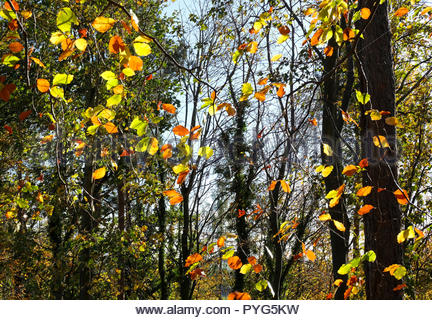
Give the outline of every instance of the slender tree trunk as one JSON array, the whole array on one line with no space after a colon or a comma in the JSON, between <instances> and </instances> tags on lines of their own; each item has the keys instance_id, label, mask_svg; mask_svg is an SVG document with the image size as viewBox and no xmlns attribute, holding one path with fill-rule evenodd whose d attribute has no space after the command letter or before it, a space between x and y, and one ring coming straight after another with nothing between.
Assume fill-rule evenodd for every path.
<instances>
[{"instance_id":1,"label":"slender tree trunk","mask_svg":"<svg viewBox=\"0 0 432 320\"><path fill-rule=\"evenodd\" d=\"M343 125L343 121L341 113L337 105L338 97L338 83L337 74L335 73L325 79L323 89L323 108L322 131L322 141L333 149L333 155L326 154L322 151L322 163L326 166L332 165L333 169L329 176L324 179L326 189L326 193L339 188L343 183L342 170L342 152L341 148L340 135ZM344 299L344 293L346 289L346 284L347 276L338 274L339 269L347 260L349 245L349 235L350 223L347 214L343 195L336 206L329 208L329 213L333 219L343 223L346 229L344 232L337 229L332 222L330 225L330 233L332 257L333 276L334 280L339 279L344 280L336 292L334 299ZM324 63L324 74L326 75L333 70L337 60L338 52L336 43L332 40L329 44L335 48L333 55L325 58Z\"/></svg>"},{"instance_id":2,"label":"slender tree trunk","mask_svg":"<svg viewBox=\"0 0 432 320\"><path fill-rule=\"evenodd\" d=\"M124 184L122 180L119 180L117 184L118 209L118 226L120 235L124 234L125 228L125 199L123 190ZM118 299L123 300L125 299L125 293L126 279L126 275L125 260L123 254L123 250L121 250L119 258L119 263L118 267L121 271L120 279L119 284L119 294Z\"/></svg>"},{"instance_id":3,"label":"slender tree trunk","mask_svg":"<svg viewBox=\"0 0 432 320\"><path fill-rule=\"evenodd\" d=\"M369 168L363 175L363 185L375 187L370 195L366 197L365 204L370 204L376 208L364 217L365 229L365 249L374 251L377 257L376 263L366 263L366 293L368 299L402 299L402 291L392 291L400 282L382 270L392 264L402 264L402 248L396 241L401 225L401 211L393 192L398 189L397 178L397 168L396 131L394 126L387 125L384 120L372 121L370 117L364 114L366 110L373 109L389 112L392 117L395 113L395 87L391 41L387 8L387 2L378 7L371 19L364 32L364 40L360 41L357 53L359 57L359 72L363 93L368 92L370 96L370 103L361 106L361 124L362 156L369 159ZM390 146L390 148L381 148L374 145L372 138L379 135L385 136ZM360 7L373 7L375 1L369 0L360 2ZM384 188L384 191L378 192L378 188Z\"/></svg>"},{"instance_id":4,"label":"slender tree trunk","mask_svg":"<svg viewBox=\"0 0 432 320\"><path fill-rule=\"evenodd\" d=\"M181 237L181 251L179 264L180 276L180 295L182 300L187 300L191 299L191 280L189 275L185 275L188 269L185 265L185 261L190 254L189 237L190 223L189 200L189 196L188 192L183 185L181 189L184 200L182 204L183 208L183 223Z\"/></svg>"},{"instance_id":5,"label":"slender tree trunk","mask_svg":"<svg viewBox=\"0 0 432 320\"><path fill-rule=\"evenodd\" d=\"M158 267L160 279L160 300L168 300L169 295L168 292L168 286L166 277L165 260L165 253L166 221L166 216L167 214L166 209L165 200L163 196L159 199L158 208L158 226L160 235L162 240L159 246L158 255ZM165 179L162 166L159 166L160 174L160 178L162 185L165 181Z\"/></svg>"}]
</instances>

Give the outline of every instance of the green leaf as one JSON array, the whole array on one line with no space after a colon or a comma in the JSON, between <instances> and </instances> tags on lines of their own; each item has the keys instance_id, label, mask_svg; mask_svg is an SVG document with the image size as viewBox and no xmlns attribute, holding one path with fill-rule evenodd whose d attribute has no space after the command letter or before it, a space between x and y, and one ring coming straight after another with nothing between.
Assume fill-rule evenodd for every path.
<instances>
[{"instance_id":1,"label":"green leaf","mask_svg":"<svg viewBox=\"0 0 432 320\"><path fill-rule=\"evenodd\" d=\"M73 80L74 76L73 75L63 74L57 74L56 76L55 74L52 85L54 86L59 85L65 85L70 84Z\"/></svg>"},{"instance_id":2,"label":"green leaf","mask_svg":"<svg viewBox=\"0 0 432 320\"><path fill-rule=\"evenodd\" d=\"M117 79L116 74L111 71L106 71L102 73L101 76L104 80L108 80Z\"/></svg>"},{"instance_id":3,"label":"green leaf","mask_svg":"<svg viewBox=\"0 0 432 320\"><path fill-rule=\"evenodd\" d=\"M135 117L130 126L131 129L135 129L137 131L137 135L140 136L141 136L146 133L147 125L148 125L147 122L144 122L139 119L139 117Z\"/></svg>"},{"instance_id":4,"label":"green leaf","mask_svg":"<svg viewBox=\"0 0 432 320\"><path fill-rule=\"evenodd\" d=\"M96 134L97 130L100 126L101 125L93 125L89 127L88 126L87 133L91 135L92 135Z\"/></svg>"},{"instance_id":5,"label":"green leaf","mask_svg":"<svg viewBox=\"0 0 432 320\"><path fill-rule=\"evenodd\" d=\"M338 273L342 275L348 274L351 270L352 266L349 262L348 264L344 264L339 268Z\"/></svg>"},{"instance_id":6,"label":"green leaf","mask_svg":"<svg viewBox=\"0 0 432 320\"><path fill-rule=\"evenodd\" d=\"M17 57L13 55L5 55L2 60L2 64L7 65L5 66L13 67L17 64L20 59L20 58Z\"/></svg>"},{"instance_id":7,"label":"green leaf","mask_svg":"<svg viewBox=\"0 0 432 320\"><path fill-rule=\"evenodd\" d=\"M72 22L73 23L78 25L78 21L76 16L72 10L68 7L67 7L60 9L60 10L57 15L57 26L61 31L66 33L71 31Z\"/></svg>"},{"instance_id":8,"label":"green leaf","mask_svg":"<svg viewBox=\"0 0 432 320\"><path fill-rule=\"evenodd\" d=\"M139 141L135 148L136 151L139 152L145 152L147 149L150 141L150 137L146 137Z\"/></svg>"},{"instance_id":9,"label":"green leaf","mask_svg":"<svg viewBox=\"0 0 432 320\"><path fill-rule=\"evenodd\" d=\"M122 95L119 95L118 94L111 96L107 101L107 107L111 107L112 106L117 105L121 102L122 98Z\"/></svg>"},{"instance_id":10,"label":"green leaf","mask_svg":"<svg viewBox=\"0 0 432 320\"><path fill-rule=\"evenodd\" d=\"M363 104L367 104L368 103L370 99L370 95L366 93L364 93L364 94L357 90L356 91L356 97L359 103Z\"/></svg>"},{"instance_id":11,"label":"green leaf","mask_svg":"<svg viewBox=\"0 0 432 320\"><path fill-rule=\"evenodd\" d=\"M349 264L352 266L350 267L356 268L358 267L361 261L361 257L357 257L353 259L352 259Z\"/></svg>"},{"instance_id":12,"label":"green leaf","mask_svg":"<svg viewBox=\"0 0 432 320\"><path fill-rule=\"evenodd\" d=\"M225 253L222 257L222 259L226 260L234 255L235 251L234 248L233 250L230 250Z\"/></svg>"},{"instance_id":13,"label":"green leaf","mask_svg":"<svg viewBox=\"0 0 432 320\"><path fill-rule=\"evenodd\" d=\"M237 64L238 60L241 56L243 53L243 51L237 50L236 50L233 55L233 59L232 57L234 64Z\"/></svg>"},{"instance_id":14,"label":"green leaf","mask_svg":"<svg viewBox=\"0 0 432 320\"><path fill-rule=\"evenodd\" d=\"M260 292L261 292L267 288L268 287L268 283L267 280L263 280L265 279L261 280L255 284L255 288Z\"/></svg>"},{"instance_id":15,"label":"green leaf","mask_svg":"<svg viewBox=\"0 0 432 320\"><path fill-rule=\"evenodd\" d=\"M394 275L394 277L398 280L403 279L401 278L405 276L407 271L405 267L401 266L399 266L395 271L393 275Z\"/></svg>"},{"instance_id":16,"label":"green leaf","mask_svg":"<svg viewBox=\"0 0 432 320\"><path fill-rule=\"evenodd\" d=\"M374 251L372 250L369 251L363 255L362 259L365 260L367 260L369 262L374 262L376 259L376 255Z\"/></svg>"}]
</instances>

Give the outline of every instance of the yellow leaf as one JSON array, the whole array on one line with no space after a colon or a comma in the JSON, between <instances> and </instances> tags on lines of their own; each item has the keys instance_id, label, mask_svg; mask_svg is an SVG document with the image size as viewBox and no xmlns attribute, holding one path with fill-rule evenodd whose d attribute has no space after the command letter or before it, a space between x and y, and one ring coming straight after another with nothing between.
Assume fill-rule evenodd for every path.
<instances>
[{"instance_id":1,"label":"yellow leaf","mask_svg":"<svg viewBox=\"0 0 432 320\"><path fill-rule=\"evenodd\" d=\"M272 62L276 62L277 61L282 57L282 54L278 54L274 55L271 59Z\"/></svg>"},{"instance_id":2,"label":"yellow leaf","mask_svg":"<svg viewBox=\"0 0 432 320\"><path fill-rule=\"evenodd\" d=\"M331 220L331 215L329 214L323 214L319 216L319 220L322 221L326 221Z\"/></svg>"},{"instance_id":3,"label":"yellow leaf","mask_svg":"<svg viewBox=\"0 0 432 320\"><path fill-rule=\"evenodd\" d=\"M333 222L335 226L339 231L344 232L345 232L346 229L344 225L340 222L336 220L333 220Z\"/></svg>"},{"instance_id":4,"label":"yellow leaf","mask_svg":"<svg viewBox=\"0 0 432 320\"><path fill-rule=\"evenodd\" d=\"M420 13L420 15L424 15L431 11L432 9L432 7L427 7L423 9Z\"/></svg>"},{"instance_id":5,"label":"yellow leaf","mask_svg":"<svg viewBox=\"0 0 432 320\"><path fill-rule=\"evenodd\" d=\"M87 42L84 38L81 38L77 39L74 43L75 47L79 50L81 51L85 51L87 46Z\"/></svg>"},{"instance_id":6,"label":"yellow leaf","mask_svg":"<svg viewBox=\"0 0 432 320\"><path fill-rule=\"evenodd\" d=\"M277 43L280 44L284 42L289 39L289 35L287 34L285 35L280 35L278 38Z\"/></svg>"},{"instance_id":7,"label":"yellow leaf","mask_svg":"<svg viewBox=\"0 0 432 320\"><path fill-rule=\"evenodd\" d=\"M324 170L325 166L323 165L321 165L319 166L315 169L316 174L317 173L322 172Z\"/></svg>"},{"instance_id":8,"label":"yellow leaf","mask_svg":"<svg viewBox=\"0 0 432 320\"><path fill-rule=\"evenodd\" d=\"M385 119L385 123L388 125L393 126L397 126L399 123L398 119L395 117L389 117Z\"/></svg>"},{"instance_id":9,"label":"yellow leaf","mask_svg":"<svg viewBox=\"0 0 432 320\"><path fill-rule=\"evenodd\" d=\"M386 138L385 136L379 135L380 136L375 136L373 137L373 141L374 145L380 148L385 148L390 147Z\"/></svg>"},{"instance_id":10,"label":"yellow leaf","mask_svg":"<svg viewBox=\"0 0 432 320\"><path fill-rule=\"evenodd\" d=\"M341 279L337 279L334 283L335 286L339 287L343 282L343 280Z\"/></svg>"},{"instance_id":11,"label":"yellow leaf","mask_svg":"<svg viewBox=\"0 0 432 320\"><path fill-rule=\"evenodd\" d=\"M361 16L361 18L367 20L369 17L371 13L370 9L368 8L363 8L360 10Z\"/></svg>"},{"instance_id":12,"label":"yellow leaf","mask_svg":"<svg viewBox=\"0 0 432 320\"><path fill-rule=\"evenodd\" d=\"M52 141L54 136L53 135L49 135L47 136L46 136L41 139L41 143L44 144L45 144Z\"/></svg>"},{"instance_id":13,"label":"yellow leaf","mask_svg":"<svg viewBox=\"0 0 432 320\"><path fill-rule=\"evenodd\" d=\"M107 168L104 167L100 168L94 171L92 176L94 180L100 179L104 177L106 173L106 169Z\"/></svg>"},{"instance_id":14,"label":"yellow leaf","mask_svg":"<svg viewBox=\"0 0 432 320\"><path fill-rule=\"evenodd\" d=\"M323 169L325 170L322 170L322 175L324 178L328 176L329 176L333 169L333 168L332 164L331 166L328 166Z\"/></svg>"},{"instance_id":15,"label":"yellow leaf","mask_svg":"<svg viewBox=\"0 0 432 320\"><path fill-rule=\"evenodd\" d=\"M226 238L225 236L221 236L217 241L217 246L220 248L224 246Z\"/></svg>"},{"instance_id":16,"label":"yellow leaf","mask_svg":"<svg viewBox=\"0 0 432 320\"><path fill-rule=\"evenodd\" d=\"M256 41L253 41L249 43L247 47L247 51L250 53L255 53L257 52L258 44Z\"/></svg>"},{"instance_id":17,"label":"yellow leaf","mask_svg":"<svg viewBox=\"0 0 432 320\"><path fill-rule=\"evenodd\" d=\"M280 180L281 186L284 192L289 193L291 192L291 189L288 183L284 180Z\"/></svg>"},{"instance_id":18,"label":"yellow leaf","mask_svg":"<svg viewBox=\"0 0 432 320\"><path fill-rule=\"evenodd\" d=\"M180 164L173 167L174 174L178 174L182 172L187 171L189 170L189 166L188 165Z\"/></svg>"},{"instance_id":19,"label":"yellow leaf","mask_svg":"<svg viewBox=\"0 0 432 320\"><path fill-rule=\"evenodd\" d=\"M134 41L133 45L136 52L139 56L148 56L150 53L151 55L151 48L149 44L147 43L150 42L146 38L139 36Z\"/></svg>"},{"instance_id":20,"label":"yellow leaf","mask_svg":"<svg viewBox=\"0 0 432 320\"><path fill-rule=\"evenodd\" d=\"M102 16L100 17L98 17L93 21L92 26L99 32L103 33L109 30L116 22L117 21L111 18L107 18Z\"/></svg>"},{"instance_id":21,"label":"yellow leaf","mask_svg":"<svg viewBox=\"0 0 432 320\"><path fill-rule=\"evenodd\" d=\"M66 36L61 32L55 32L51 34L50 41L52 44L57 45L61 43L65 40L66 40Z\"/></svg>"},{"instance_id":22,"label":"yellow leaf","mask_svg":"<svg viewBox=\"0 0 432 320\"><path fill-rule=\"evenodd\" d=\"M153 137L150 142L148 151L150 155L154 155L158 150L158 141L157 139Z\"/></svg>"},{"instance_id":23,"label":"yellow leaf","mask_svg":"<svg viewBox=\"0 0 432 320\"><path fill-rule=\"evenodd\" d=\"M370 194L373 188L373 186L366 186L364 187L363 187L357 191L356 195L360 197L364 197Z\"/></svg>"},{"instance_id":24,"label":"yellow leaf","mask_svg":"<svg viewBox=\"0 0 432 320\"><path fill-rule=\"evenodd\" d=\"M323 151L327 156L331 157L333 155L333 151L330 145L324 143L323 146Z\"/></svg>"},{"instance_id":25,"label":"yellow leaf","mask_svg":"<svg viewBox=\"0 0 432 320\"><path fill-rule=\"evenodd\" d=\"M334 198L330 200L332 201L329 202L329 206L330 208L334 207L339 203L341 196L342 195L339 195Z\"/></svg>"}]
</instances>

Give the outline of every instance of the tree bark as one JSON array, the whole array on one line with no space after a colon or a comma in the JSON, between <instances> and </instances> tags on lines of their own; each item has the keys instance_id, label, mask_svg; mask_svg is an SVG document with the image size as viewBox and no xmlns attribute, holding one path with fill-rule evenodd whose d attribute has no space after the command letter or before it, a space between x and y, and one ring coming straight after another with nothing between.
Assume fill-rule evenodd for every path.
<instances>
[{"instance_id":1,"label":"tree bark","mask_svg":"<svg viewBox=\"0 0 432 320\"><path fill-rule=\"evenodd\" d=\"M366 110L375 109L389 112L389 116L395 116L395 87L391 41L391 36L386 2L378 7L364 31L364 39L360 41L357 53L359 57L359 72L363 94L367 91L370 95L370 103L361 106L361 119L360 124L362 148L362 158L368 158L369 164L368 170L363 174L363 186L374 186L370 195L366 197L365 204L370 204L376 208L364 217L365 231L365 250L373 250L376 254L377 258L375 263L367 263L365 267L366 275L366 294L368 299L402 299L402 291L392 291L400 282L383 270L391 264L402 264L402 248L396 241L401 225L401 211L393 192L398 189L397 175L396 131L394 126L387 125L384 120L372 121L369 116L364 114ZM373 138L379 135L386 137L390 147L386 148L374 146ZM360 2L360 7L366 7L373 8L375 0L364 0ZM378 192L378 188L384 188L384 191Z\"/></svg>"}]
</instances>

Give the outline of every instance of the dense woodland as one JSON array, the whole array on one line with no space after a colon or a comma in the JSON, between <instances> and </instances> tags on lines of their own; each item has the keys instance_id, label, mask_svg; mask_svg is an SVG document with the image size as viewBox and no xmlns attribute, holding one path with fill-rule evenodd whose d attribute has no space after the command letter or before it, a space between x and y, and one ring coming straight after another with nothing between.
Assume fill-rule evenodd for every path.
<instances>
[{"instance_id":1,"label":"dense woodland","mask_svg":"<svg viewBox=\"0 0 432 320\"><path fill-rule=\"evenodd\" d=\"M431 199L432 80L432 7L425 1L343 0L112 0L45 0L33 1L1 0L0 23L0 298L5 299L428 299L432 297Z\"/></svg>"}]
</instances>

